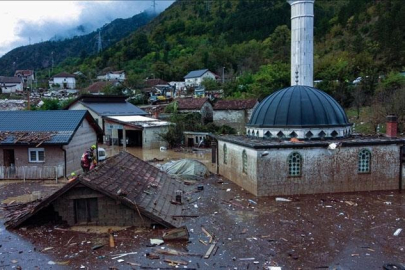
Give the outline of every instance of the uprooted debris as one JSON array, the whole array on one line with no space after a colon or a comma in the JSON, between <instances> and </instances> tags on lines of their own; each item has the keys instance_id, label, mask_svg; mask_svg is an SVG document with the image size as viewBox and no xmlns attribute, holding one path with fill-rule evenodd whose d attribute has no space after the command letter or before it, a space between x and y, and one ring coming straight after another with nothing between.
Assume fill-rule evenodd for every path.
<instances>
[{"instance_id":1,"label":"uprooted debris","mask_svg":"<svg viewBox=\"0 0 405 270\"><path fill-rule=\"evenodd\" d=\"M12 224L21 217L29 213L34 210L37 205L43 200L39 199L37 200L25 203L13 204L9 204L2 207L2 209L6 211L6 213L4 217L6 220L5 224L7 228L10 224Z\"/></svg>"},{"instance_id":2,"label":"uprooted debris","mask_svg":"<svg viewBox=\"0 0 405 270\"><path fill-rule=\"evenodd\" d=\"M208 176L209 172L208 168L202 163L196 160L190 159L180 159L182 160L168 162L160 166L160 170L168 173L168 174L176 176L182 179L194 179L199 180Z\"/></svg>"},{"instance_id":3,"label":"uprooted debris","mask_svg":"<svg viewBox=\"0 0 405 270\"><path fill-rule=\"evenodd\" d=\"M189 233L187 227L184 226L182 227L169 230L163 234L163 240L168 241L188 241L189 239Z\"/></svg>"},{"instance_id":4,"label":"uprooted debris","mask_svg":"<svg viewBox=\"0 0 405 270\"><path fill-rule=\"evenodd\" d=\"M14 144L18 143L37 144L36 147L40 146L43 143L52 139L53 136L57 134L56 132L35 132L15 131L7 131L3 132L0 132L0 141L2 142L6 140L10 140Z\"/></svg>"}]
</instances>

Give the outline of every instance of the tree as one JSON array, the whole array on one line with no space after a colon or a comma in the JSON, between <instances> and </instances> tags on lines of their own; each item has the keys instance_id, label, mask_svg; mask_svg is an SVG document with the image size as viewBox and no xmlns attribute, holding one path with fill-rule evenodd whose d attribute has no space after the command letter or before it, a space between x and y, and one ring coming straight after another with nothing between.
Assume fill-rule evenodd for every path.
<instances>
[{"instance_id":1,"label":"tree","mask_svg":"<svg viewBox=\"0 0 405 270\"><path fill-rule=\"evenodd\" d=\"M204 78L201 84L203 86L204 86L206 91L214 90L218 90L219 89L219 85L217 81L211 78Z\"/></svg>"}]
</instances>

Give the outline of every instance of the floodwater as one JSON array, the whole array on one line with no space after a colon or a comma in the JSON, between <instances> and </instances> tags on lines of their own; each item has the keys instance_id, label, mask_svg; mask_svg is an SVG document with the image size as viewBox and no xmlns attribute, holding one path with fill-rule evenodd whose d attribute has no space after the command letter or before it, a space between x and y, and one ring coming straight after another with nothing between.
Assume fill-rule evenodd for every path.
<instances>
[{"instance_id":1,"label":"floodwater","mask_svg":"<svg viewBox=\"0 0 405 270\"><path fill-rule=\"evenodd\" d=\"M88 227L70 229L59 225L31 226L9 232L0 227L0 269L10 269L18 264L25 269L35 269L36 265L43 269L81 269L170 269L174 267L169 261L174 261L189 269L264 269L268 266L279 266L283 269L335 269L346 270L381 269L385 263L405 263L405 194L396 191L351 193L347 194L325 194L305 196L291 196L287 202L276 201L274 197L258 198L216 174L198 183L204 187L202 191L197 191L197 184L187 186L193 192L187 192L187 201L184 205L184 214L189 216L182 219L190 233L190 242L167 242L160 246L151 246L150 239L161 239L165 229L114 228L114 247L109 247L109 235L103 230L98 231ZM188 148L178 152L171 150L163 151L157 150L141 151L135 147L126 150L144 160L162 159L166 162L170 159L192 158L210 164L211 156L210 150L194 152ZM32 195L32 191L39 191L43 194L48 194L58 187L42 182L25 182L21 181L0 185L0 201L10 197L19 198ZM208 258L203 257L215 243L215 247ZM108 149L110 155L121 149ZM161 254L175 250L177 255ZM49 260L60 264L49 265ZM398 229L403 229L398 235L394 235ZM206 235L205 231L210 232L212 239ZM154 259L147 254L156 254ZM120 254L129 254L119 258Z\"/></svg>"},{"instance_id":2,"label":"floodwater","mask_svg":"<svg viewBox=\"0 0 405 270\"><path fill-rule=\"evenodd\" d=\"M211 172L215 173L216 169L216 165L211 162L211 148L199 148L194 150L191 148L182 148L163 150L157 149L153 149L147 150L137 147L126 147L126 151L143 160L158 163L164 163L172 160L187 159L194 159L199 161L206 165ZM112 156L118 153L124 149L121 147L115 146L99 145L106 150L107 156Z\"/></svg>"}]
</instances>

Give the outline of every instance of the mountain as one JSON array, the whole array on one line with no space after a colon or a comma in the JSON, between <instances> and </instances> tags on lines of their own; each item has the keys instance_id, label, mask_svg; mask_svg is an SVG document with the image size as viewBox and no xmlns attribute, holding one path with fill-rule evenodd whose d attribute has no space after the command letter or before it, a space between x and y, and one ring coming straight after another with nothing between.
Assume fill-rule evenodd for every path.
<instances>
[{"instance_id":1,"label":"mountain","mask_svg":"<svg viewBox=\"0 0 405 270\"><path fill-rule=\"evenodd\" d=\"M90 55L96 54L97 50L98 32L100 29L103 49L111 46L140 27L146 24L156 16L149 13L144 12L127 19L117 19L95 31L89 34L66 39L65 38L70 33L61 33L53 38L52 40L31 45L19 47L9 52L0 58L0 74L6 76L13 76L16 69L30 69L37 70L46 69L52 67L52 57L54 66L69 58L79 58L83 59ZM85 26L82 25L71 31L77 33L85 31Z\"/></svg>"},{"instance_id":2,"label":"mountain","mask_svg":"<svg viewBox=\"0 0 405 270\"><path fill-rule=\"evenodd\" d=\"M229 94L235 96L245 93L255 97L265 95L281 87L289 84L290 32L290 7L286 0L258 1L238 0L196 1L177 1L169 8L148 24L97 56L91 56L78 65L64 65L61 69L72 70L91 70L95 73L107 67L126 70L128 74L128 85L137 86L143 78L153 76L168 80L180 80L191 70L207 68L219 75L225 70L225 77L227 81L239 79L238 88L231 86ZM405 25L402 21L405 16L405 7L402 0L352 0L315 0L315 78L323 80L325 89L332 94L343 87L333 82L349 82L360 76L377 76L393 70L399 70L405 66Z\"/></svg>"}]
</instances>

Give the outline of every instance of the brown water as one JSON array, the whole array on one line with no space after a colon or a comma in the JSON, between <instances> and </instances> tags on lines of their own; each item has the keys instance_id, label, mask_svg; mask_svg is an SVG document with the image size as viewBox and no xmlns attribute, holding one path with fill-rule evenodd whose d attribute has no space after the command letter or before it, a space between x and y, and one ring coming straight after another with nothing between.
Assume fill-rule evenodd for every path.
<instances>
[{"instance_id":1,"label":"brown water","mask_svg":"<svg viewBox=\"0 0 405 270\"><path fill-rule=\"evenodd\" d=\"M202 149L198 151L194 151L190 148L186 148L176 149L176 151L171 149L167 150L151 149L149 150L138 147L127 147L126 151L141 159L145 161L154 161L154 159L163 160L157 163L165 163L172 160L189 159L194 159L204 163L211 172L216 172L216 165L211 163L211 149ZM115 146L99 145L105 149L106 149L107 157L110 157L117 154L124 149L121 147Z\"/></svg>"}]
</instances>

